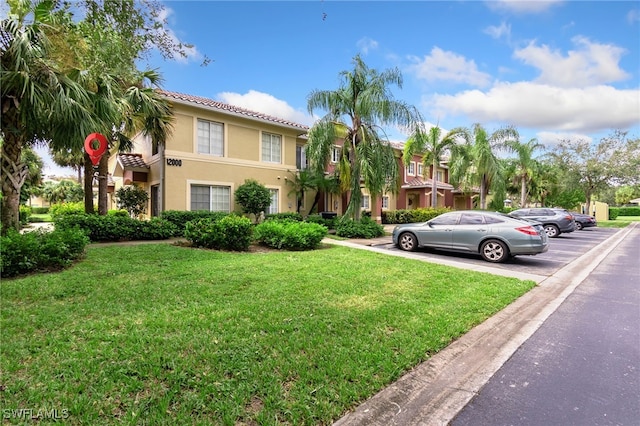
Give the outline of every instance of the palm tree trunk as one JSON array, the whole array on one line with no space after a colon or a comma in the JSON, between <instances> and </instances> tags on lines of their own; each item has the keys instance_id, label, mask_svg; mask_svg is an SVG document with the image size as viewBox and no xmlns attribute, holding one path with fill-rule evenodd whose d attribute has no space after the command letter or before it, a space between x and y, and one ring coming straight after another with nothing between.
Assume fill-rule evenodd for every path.
<instances>
[{"instance_id":1,"label":"palm tree trunk","mask_svg":"<svg viewBox=\"0 0 640 426\"><path fill-rule=\"evenodd\" d=\"M432 163L432 171L431 175L432 181L431 207L436 209L437 205L437 172L436 170L437 166L437 162L435 157L434 155L434 159Z\"/></svg>"},{"instance_id":2,"label":"palm tree trunk","mask_svg":"<svg viewBox=\"0 0 640 426\"><path fill-rule=\"evenodd\" d=\"M19 230L19 218L20 190L25 181L28 174L28 167L21 162L22 145L15 135L10 132L6 132L5 137L6 138L2 146L0 163L2 180L2 192L3 196L2 201L1 217L0 221L2 226L1 231L2 235L6 235L9 229L14 229Z\"/></svg>"},{"instance_id":3,"label":"palm tree trunk","mask_svg":"<svg viewBox=\"0 0 640 426\"><path fill-rule=\"evenodd\" d=\"M106 154L101 157L98 168L99 172L98 181L98 215L107 215L108 211L108 202L107 195L108 183L107 179L108 171L108 157Z\"/></svg>"},{"instance_id":4,"label":"palm tree trunk","mask_svg":"<svg viewBox=\"0 0 640 426\"><path fill-rule=\"evenodd\" d=\"M84 165L84 199L85 213L92 214L94 213L93 194L93 187L94 169L91 161L89 156L86 152L84 155L85 160Z\"/></svg>"},{"instance_id":5,"label":"palm tree trunk","mask_svg":"<svg viewBox=\"0 0 640 426\"><path fill-rule=\"evenodd\" d=\"M486 182L483 174L481 179L480 196L480 208L485 211L485 206L486 202L485 198L486 190Z\"/></svg>"},{"instance_id":6,"label":"palm tree trunk","mask_svg":"<svg viewBox=\"0 0 640 426\"><path fill-rule=\"evenodd\" d=\"M520 207L523 208L525 207L526 197L526 177L524 176L522 176L521 181L521 192Z\"/></svg>"}]
</instances>

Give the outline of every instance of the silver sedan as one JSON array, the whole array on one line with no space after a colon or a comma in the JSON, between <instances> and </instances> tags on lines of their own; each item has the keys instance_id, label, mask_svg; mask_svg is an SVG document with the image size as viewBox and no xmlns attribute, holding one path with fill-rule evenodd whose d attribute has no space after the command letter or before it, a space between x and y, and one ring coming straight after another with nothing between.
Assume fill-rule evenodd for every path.
<instances>
[{"instance_id":1,"label":"silver sedan","mask_svg":"<svg viewBox=\"0 0 640 426\"><path fill-rule=\"evenodd\" d=\"M549 246L548 237L540 223L524 219L517 219L501 213L475 210L455 211L442 214L433 219L423 223L403 224L395 227L392 234L394 244L402 250L413 251L421 247L426 247L445 250L480 254L485 261L492 262L504 262L510 257L518 255L533 255L546 252Z\"/></svg>"}]
</instances>

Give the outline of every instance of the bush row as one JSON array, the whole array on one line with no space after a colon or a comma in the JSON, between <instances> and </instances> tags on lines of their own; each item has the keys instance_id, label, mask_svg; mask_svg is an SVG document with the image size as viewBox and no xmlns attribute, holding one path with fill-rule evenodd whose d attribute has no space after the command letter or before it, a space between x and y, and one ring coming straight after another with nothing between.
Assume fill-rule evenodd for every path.
<instances>
[{"instance_id":1,"label":"bush row","mask_svg":"<svg viewBox=\"0 0 640 426\"><path fill-rule=\"evenodd\" d=\"M115 213L103 216L99 215L80 213L56 215L56 219L54 219L55 229L68 230L77 228L83 231L92 242L122 241L133 240L154 240L167 239L173 236L176 228L171 222L160 218L153 218L147 221L143 221L131 218L125 213L115 212Z\"/></svg>"},{"instance_id":2,"label":"bush row","mask_svg":"<svg viewBox=\"0 0 640 426\"><path fill-rule=\"evenodd\" d=\"M248 218L234 215L227 215L221 218L211 217L205 217L189 221L185 224L184 236L193 246L214 249L238 251L247 251L252 241L252 223Z\"/></svg>"},{"instance_id":3,"label":"bush row","mask_svg":"<svg viewBox=\"0 0 640 426\"><path fill-rule=\"evenodd\" d=\"M439 215L450 211L450 208L421 208L417 209L388 211L382 211L382 223L387 224L394 224L415 223L424 222L433 218Z\"/></svg>"},{"instance_id":4,"label":"bush row","mask_svg":"<svg viewBox=\"0 0 640 426\"><path fill-rule=\"evenodd\" d=\"M1 267L0 274L3 278L39 271L46 271L59 270L68 266L75 260L82 256L89 239L84 232L78 229L57 229L50 232L39 230L23 233L13 230L9 230L6 235L0 238L0 249Z\"/></svg>"},{"instance_id":5,"label":"bush row","mask_svg":"<svg viewBox=\"0 0 640 426\"><path fill-rule=\"evenodd\" d=\"M619 216L640 216L640 206L636 207L609 207L609 220L615 220Z\"/></svg>"},{"instance_id":6,"label":"bush row","mask_svg":"<svg viewBox=\"0 0 640 426\"><path fill-rule=\"evenodd\" d=\"M258 243L275 249L296 250L311 250L317 248L324 237L327 235L328 231L326 227L320 224L289 219L270 219L259 224L255 227L254 234L254 238Z\"/></svg>"},{"instance_id":7,"label":"bush row","mask_svg":"<svg viewBox=\"0 0 640 426\"><path fill-rule=\"evenodd\" d=\"M348 219L344 219L339 221L336 228L336 235L347 238L374 238L382 236L385 234L383 226L377 223L370 218L365 216L360 221L356 221Z\"/></svg>"},{"instance_id":8,"label":"bush row","mask_svg":"<svg viewBox=\"0 0 640 426\"><path fill-rule=\"evenodd\" d=\"M202 218L211 218L215 220L218 220L230 214L229 213L223 212L215 212L203 210L195 211L185 211L169 210L161 213L160 217L172 223L175 227L175 231L174 235L178 237L184 236L185 228L187 223Z\"/></svg>"}]
</instances>

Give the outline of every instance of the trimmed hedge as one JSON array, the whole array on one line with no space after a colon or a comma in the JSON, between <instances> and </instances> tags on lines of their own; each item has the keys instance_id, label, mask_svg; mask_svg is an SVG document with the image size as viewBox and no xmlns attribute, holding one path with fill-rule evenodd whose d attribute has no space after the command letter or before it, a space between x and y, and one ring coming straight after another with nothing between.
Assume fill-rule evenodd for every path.
<instances>
[{"instance_id":1,"label":"trimmed hedge","mask_svg":"<svg viewBox=\"0 0 640 426\"><path fill-rule=\"evenodd\" d=\"M269 214L265 216L265 220L284 220L303 221L303 219L302 215L296 212L282 212L284 213Z\"/></svg>"},{"instance_id":2,"label":"trimmed hedge","mask_svg":"<svg viewBox=\"0 0 640 426\"><path fill-rule=\"evenodd\" d=\"M21 205L19 207L19 221L22 227L29 223L32 212L32 210L29 206Z\"/></svg>"},{"instance_id":3,"label":"trimmed hedge","mask_svg":"<svg viewBox=\"0 0 640 426\"><path fill-rule=\"evenodd\" d=\"M215 220L218 220L229 215L229 213L223 212L214 212L205 210L191 211L186 211L168 210L161 213L160 217L172 223L176 228L174 236L184 236L185 227L188 222L198 219L205 218L211 218Z\"/></svg>"},{"instance_id":4,"label":"trimmed hedge","mask_svg":"<svg viewBox=\"0 0 640 426\"><path fill-rule=\"evenodd\" d=\"M198 219L187 222L184 232L184 236L193 246L214 249L237 251L247 251L252 241L252 235L253 229L251 221L248 218L234 215L227 215L219 219L212 217Z\"/></svg>"},{"instance_id":5,"label":"trimmed hedge","mask_svg":"<svg viewBox=\"0 0 640 426\"><path fill-rule=\"evenodd\" d=\"M350 238L364 238L366 239L379 237L385 235L384 227L374 221L369 217L364 217L359 220L361 221L356 221L349 219L344 219L338 222L336 230L336 235L341 237Z\"/></svg>"},{"instance_id":6,"label":"trimmed hedge","mask_svg":"<svg viewBox=\"0 0 640 426\"><path fill-rule=\"evenodd\" d=\"M636 207L609 207L609 220L615 220L619 216L640 216L640 206Z\"/></svg>"},{"instance_id":7,"label":"trimmed hedge","mask_svg":"<svg viewBox=\"0 0 640 426\"><path fill-rule=\"evenodd\" d=\"M58 215L54 220L55 228L63 230L78 228L82 230L89 238L93 242L110 242L134 240L158 240L167 239L174 235L176 228L171 222L160 218L153 218L148 221L144 221L130 218L126 212L122 215L117 213L104 216L83 213Z\"/></svg>"},{"instance_id":8,"label":"trimmed hedge","mask_svg":"<svg viewBox=\"0 0 640 426\"><path fill-rule=\"evenodd\" d=\"M420 222L425 222L451 210L448 208L421 208L417 209L388 211L382 211L382 223L387 224L422 223Z\"/></svg>"},{"instance_id":9,"label":"trimmed hedge","mask_svg":"<svg viewBox=\"0 0 640 426\"><path fill-rule=\"evenodd\" d=\"M40 271L47 271L60 270L67 267L82 256L89 240L83 231L76 229L56 230L49 232L39 230L22 233L12 229L8 232L6 236L0 237L0 253L1 265L0 274L4 278Z\"/></svg>"},{"instance_id":10,"label":"trimmed hedge","mask_svg":"<svg viewBox=\"0 0 640 426\"><path fill-rule=\"evenodd\" d=\"M328 233L327 228L319 224L292 220L268 220L256 226L254 232L255 239L258 243L272 248L289 250L293 251L310 250L317 248L322 240Z\"/></svg>"},{"instance_id":11,"label":"trimmed hedge","mask_svg":"<svg viewBox=\"0 0 640 426\"><path fill-rule=\"evenodd\" d=\"M308 215L304 221L311 223L315 223L323 226L330 230L335 229L339 218L335 217L330 219L323 218L320 214L316 214L312 215Z\"/></svg>"}]
</instances>

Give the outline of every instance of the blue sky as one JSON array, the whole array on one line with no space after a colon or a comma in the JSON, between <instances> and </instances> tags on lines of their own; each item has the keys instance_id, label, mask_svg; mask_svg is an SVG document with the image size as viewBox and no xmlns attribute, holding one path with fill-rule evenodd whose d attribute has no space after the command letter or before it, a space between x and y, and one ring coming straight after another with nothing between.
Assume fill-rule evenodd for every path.
<instances>
[{"instance_id":1,"label":"blue sky","mask_svg":"<svg viewBox=\"0 0 640 426\"><path fill-rule=\"evenodd\" d=\"M489 131L511 124L520 131L523 143L534 137L549 147L567 139L598 140L615 129L628 130L631 136L640 136L640 3L636 1L401 1L275 1L164 1L169 27L177 39L194 45L188 58L169 62L153 54L139 65L159 69L164 78L164 89L213 99L309 125L315 120L307 113L306 98L313 89L332 90L340 86L339 72L352 69L352 58L359 53L370 68L381 70L397 67L404 77L403 89L393 89L395 98L416 106L427 123L437 124L446 129L480 123ZM406 137L397 129L387 129L392 140L401 141ZM204 54L213 60L208 66L201 66Z\"/></svg>"}]
</instances>

